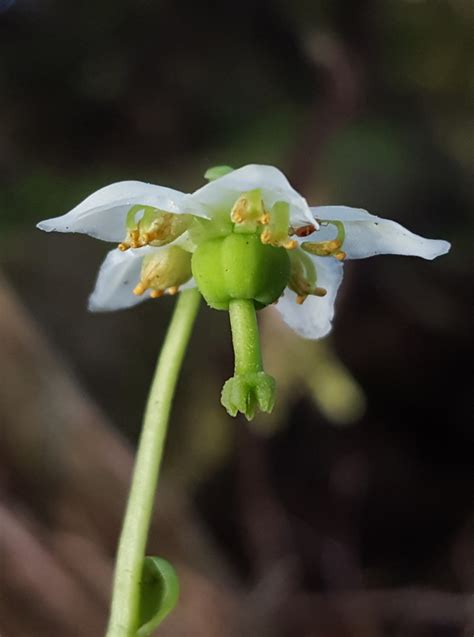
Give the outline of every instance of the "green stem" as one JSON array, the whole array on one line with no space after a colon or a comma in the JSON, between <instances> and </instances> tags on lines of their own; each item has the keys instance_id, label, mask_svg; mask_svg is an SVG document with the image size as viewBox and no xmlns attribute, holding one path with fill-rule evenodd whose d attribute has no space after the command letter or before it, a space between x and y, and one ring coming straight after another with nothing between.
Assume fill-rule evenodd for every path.
<instances>
[{"instance_id":1,"label":"green stem","mask_svg":"<svg viewBox=\"0 0 474 637\"><path fill-rule=\"evenodd\" d=\"M255 308L253 300L245 299L235 299L230 301L229 306L229 311L232 333L232 337L235 360L235 374L237 375L262 371L262 363L259 334Z\"/></svg>"},{"instance_id":2,"label":"green stem","mask_svg":"<svg viewBox=\"0 0 474 637\"><path fill-rule=\"evenodd\" d=\"M156 493L156 489L171 406L180 369L200 302L200 294L195 288L181 293L173 314L158 361L147 404L123 526L117 553L110 619L106 637L136 637L139 619L139 588L142 572L148 534Z\"/></svg>"}]
</instances>

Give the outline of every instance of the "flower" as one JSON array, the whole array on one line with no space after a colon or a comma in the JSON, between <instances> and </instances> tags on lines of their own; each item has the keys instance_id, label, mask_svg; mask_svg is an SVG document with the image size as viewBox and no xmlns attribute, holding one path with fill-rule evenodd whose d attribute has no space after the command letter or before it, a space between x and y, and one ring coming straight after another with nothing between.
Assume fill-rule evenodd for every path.
<instances>
[{"instance_id":1,"label":"flower","mask_svg":"<svg viewBox=\"0 0 474 637\"><path fill-rule=\"evenodd\" d=\"M255 263L262 263L262 255L273 249L288 254L289 268L281 267L270 297L263 295L264 302L260 302L247 285L241 294L249 294L259 308L274 301L285 322L302 336L313 339L322 337L330 331L336 296L343 277L343 261L383 254L409 255L432 259L449 251L451 245L447 241L427 239L412 233L396 222L375 216L364 210L342 206L309 207L305 199L291 187L285 176L274 166L248 165L236 170L225 167L209 174L212 181L191 194L137 181L118 182L98 190L65 215L40 222L37 226L44 231L77 232L119 244L107 256L100 269L96 285L89 301L91 311L114 310L133 306L145 299L144 292L148 289L152 297L170 294L197 284L210 305L225 310L227 295L236 293L222 271L216 286L231 286L214 304L212 291L205 291L206 273L197 262L203 244L236 234L258 236L257 244L265 247L267 252L258 253ZM240 272L246 272L246 263L240 263ZM254 252L245 259L254 259Z\"/></svg>"}]
</instances>

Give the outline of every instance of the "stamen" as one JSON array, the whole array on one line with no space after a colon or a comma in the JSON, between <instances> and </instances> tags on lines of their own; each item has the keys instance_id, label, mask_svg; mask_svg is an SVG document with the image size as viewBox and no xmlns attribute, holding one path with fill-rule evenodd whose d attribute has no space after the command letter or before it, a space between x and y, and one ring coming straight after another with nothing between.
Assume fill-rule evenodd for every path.
<instances>
[{"instance_id":1,"label":"stamen","mask_svg":"<svg viewBox=\"0 0 474 637\"><path fill-rule=\"evenodd\" d=\"M132 229L134 230L129 230L127 236L126 240L118 245L118 249L122 251L128 250L130 247L134 248L139 247L139 229Z\"/></svg>"},{"instance_id":2,"label":"stamen","mask_svg":"<svg viewBox=\"0 0 474 637\"><path fill-rule=\"evenodd\" d=\"M230 215L231 221L236 224L235 231L243 233L253 233L256 231L258 224L261 224L266 215L263 205L260 189L255 189L244 193L239 197L232 207Z\"/></svg>"},{"instance_id":3,"label":"stamen","mask_svg":"<svg viewBox=\"0 0 474 637\"><path fill-rule=\"evenodd\" d=\"M312 294L313 295L320 297L323 297L327 295L327 290L324 288L321 287L317 287L313 289Z\"/></svg>"},{"instance_id":4,"label":"stamen","mask_svg":"<svg viewBox=\"0 0 474 637\"><path fill-rule=\"evenodd\" d=\"M146 245L163 246L173 241L187 230L192 221L192 216L186 214L180 215L166 212L147 206L138 205L131 208L128 213L126 222L127 234L126 239L117 246L119 250L123 251L133 248L138 248ZM138 220L137 217L139 212L143 213Z\"/></svg>"},{"instance_id":5,"label":"stamen","mask_svg":"<svg viewBox=\"0 0 474 637\"><path fill-rule=\"evenodd\" d=\"M166 294L173 296L177 294L179 291L179 286L172 286L166 289L154 289L150 290L149 296L154 299L159 298L160 298Z\"/></svg>"},{"instance_id":6,"label":"stamen","mask_svg":"<svg viewBox=\"0 0 474 637\"><path fill-rule=\"evenodd\" d=\"M326 296L327 292L328 291L324 288L320 287L316 287L312 289L312 291L307 294L305 294L297 295L296 300L297 305L302 305L306 299L309 295L320 297L322 297Z\"/></svg>"},{"instance_id":7,"label":"stamen","mask_svg":"<svg viewBox=\"0 0 474 637\"><path fill-rule=\"evenodd\" d=\"M345 252L340 249L343 245L345 238L345 228L343 223L337 220L325 220L319 222L321 225L326 226L330 224L333 225L337 228L337 234L335 239L312 243L313 242L303 242L301 247L307 252L316 256L326 257L327 256L331 256L340 261L344 260L347 256Z\"/></svg>"},{"instance_id":8,"label":"stamen","mask_svg":"<svg viewBox=\"0 0 474 637\"><path fill-rule=\"evenodd\" d=\"M282 247L288 250L293 250L299 246L297 241L289 238L291 229L289 225L289 205L285 202L276 202L271 211L271 212L266 211L259 220L264 226L260 236L262 243L276 247Z\"/></svg>"},{"instance_id":9,"label":"stamen","mask_svg":"<svg viewBox=\"0 0 474 637\"><path fill-rule=\"evenodd\" d=\"M141 296L147 289L151 298L158 298L162 296L166 293L172 295L178 294L179 286L188 281L191 277L191 254L181 248L176 246L172 246L155 252L144 257L142 264L141 275L141 279L132 292L136 295Z\"/></svg>"},{"instance_id":10,"label":"stamen","mask_svg":"<svg viewBox=\"0 0 474 637\"><path fill-rule=\"evenodd\" d=\"M301 305L309 295L320 297L324 297L327 293L326 289L316 285L317 274L315 265L311 258L301 250L290 253L291 267L291 272L288 287L296 293L296 303Z\"/></svg>"}]
</instances>

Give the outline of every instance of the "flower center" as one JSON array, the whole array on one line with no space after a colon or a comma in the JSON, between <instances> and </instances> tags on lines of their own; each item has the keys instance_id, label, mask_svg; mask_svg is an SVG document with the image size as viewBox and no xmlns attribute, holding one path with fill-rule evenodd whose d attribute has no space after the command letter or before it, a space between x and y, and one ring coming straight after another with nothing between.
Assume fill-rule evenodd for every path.
<instances>
[{"instance_id":1,"label":"flower center","mask_svg":"<svg viewBox=\"0 0 474 637\"><path fill-rule=\"evenodd\" d=\"M127 232L125 240L117 246L122 251L132 248L138 248L146 245L161 246L165 245L173 241L187 230L192 221L192 216L185 214L179 214L168 213L148 206L136 205L131 208L127 214L126 225Z\"/></svg>"}]
</instances>

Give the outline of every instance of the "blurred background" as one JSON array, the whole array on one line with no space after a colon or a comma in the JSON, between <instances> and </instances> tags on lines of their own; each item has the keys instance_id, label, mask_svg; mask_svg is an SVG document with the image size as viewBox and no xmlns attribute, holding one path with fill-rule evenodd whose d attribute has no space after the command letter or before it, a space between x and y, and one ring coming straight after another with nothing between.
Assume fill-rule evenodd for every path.
<instances>
[{"instance_id":1,"label":"blurred background","mask_svg":"<svg viewBox=\"0 0 474 637\"><path fill-rule=\"evenodd\" d=\"M474 526L472 320L474 13L470 0L293 0L246 0L236 3L106 0L86 4L53 0L0 0L0 634L4 637L100 637L104 631L114 555L145 398L174 299L168 297L128 311L98 315L86 312L87 298L108 245L83 236L46 234L35 230L37 220L62 214L98 187L123 179L137 179L190 191L201 185L206 168L220 164L270 163L279 166L312 204L349 204L398 221L421 235L452 241L452 253L433 262L387 256L347 263L333 333L323 342L304 341L288 331L272 308L260 313L266 370L278 379L278 401L273 415L247 421L229 418L219 403L221 385L233 373L228 315L201 308L176 398L149 551L167 558L177 567L182 583L181 603L157 632L164 637L468 637L474 633Z\"/></svg>"}]
</instances>

